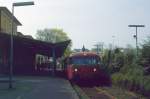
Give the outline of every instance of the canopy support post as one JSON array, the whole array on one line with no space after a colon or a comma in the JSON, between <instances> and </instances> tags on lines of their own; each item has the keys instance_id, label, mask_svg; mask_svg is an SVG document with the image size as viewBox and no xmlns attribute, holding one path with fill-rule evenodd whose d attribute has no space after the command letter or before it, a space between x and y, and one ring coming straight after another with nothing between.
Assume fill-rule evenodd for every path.
<instances>
[{"instance_id":1,"label":"canopy support post","mask_svg":"<svg viewBox=\"0 0 150 99\"><path fill-rule=\"evenodd\" d=\"M53 65L52 76L55 76L56 70L56 60L55 51L55 47L53 47L53 55L52 53L53 59Z\"/></svg>"}]
</instances>

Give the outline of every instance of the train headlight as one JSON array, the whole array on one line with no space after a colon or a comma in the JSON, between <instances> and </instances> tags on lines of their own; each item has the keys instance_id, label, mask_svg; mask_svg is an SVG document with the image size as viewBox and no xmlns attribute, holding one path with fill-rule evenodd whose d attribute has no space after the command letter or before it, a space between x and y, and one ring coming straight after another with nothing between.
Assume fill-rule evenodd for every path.
<instances>
[{"instance_id":1,"label":"train headlight","mask_svg":"<svg viewBox=\"0 0 150 99\"><path fill-rule=\"evenodd\" d=\"M93 70L95 73L97 71L95 67Z\"/></svg>"},{"instance_id":2,"label":"train headlight","mask_svg":"<svg viewBox=\"0 0 150 99\"><path fill-rule=\"evenodd\" d=\"M73 70L76 72L79 70L76 68Z\"/></svg>"}]
</instances>

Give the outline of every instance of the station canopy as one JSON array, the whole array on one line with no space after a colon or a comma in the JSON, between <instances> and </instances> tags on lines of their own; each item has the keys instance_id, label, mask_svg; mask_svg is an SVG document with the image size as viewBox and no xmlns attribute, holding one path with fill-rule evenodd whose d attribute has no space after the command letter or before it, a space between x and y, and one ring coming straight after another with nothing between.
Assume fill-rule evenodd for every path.
<instances>
[{"instance_id":1,"label":"station canopy","mask_svg":"<svg viewBox=\"0 0 150 99\"><path fill-rule=\"evenodd\" d=\"M32 39L34 38L30 38L23 36L13 36L14 40L13 38L14 43L14 47L16 47L20 53L19 48L23 47L22 48L28 49L28 51L31 51L35 53L35 54L39 54L51 57L53 57L53 53L54 54L56 58L61 57L64 53L65 50L71 41L72 40L68 40L63 42L55 43L51 43L38 40ZM10 42L10 36L9 34L3 33L0 32L0 44L8 44L9 46ZM25 51L24 49L23 51Z\"/></svg>"}]
</instances>

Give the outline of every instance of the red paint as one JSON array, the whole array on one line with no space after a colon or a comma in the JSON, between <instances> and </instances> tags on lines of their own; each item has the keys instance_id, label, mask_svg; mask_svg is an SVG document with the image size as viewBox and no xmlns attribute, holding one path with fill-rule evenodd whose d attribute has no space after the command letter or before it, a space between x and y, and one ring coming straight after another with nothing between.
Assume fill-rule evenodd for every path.
<instances>
[{"instance_id":1,"label":"red paint","mask_svg":"<svg viewBox=\"0 0 150 99\"><path fill-rule=\"evenodd\" d=\"M100 69L100 65L96 64L97 65L93 64L95 65L84 65L80 64L82 65L77 64L79 65L73 64L69 64L67 67L67 76L69 80L71 80L75 78L79 78L82 79L82 78L86 79L87 77L87 79L91 78L95 78L94 77L99 75L101 70ZM88 58L86 57L91 58L96 58L100 60L100 58L97 54L88 52L80 52L82 53L77 53L70 56L69 59L74 58L74 57L77 58L82 58L80 57L85 58L83 57ZM77 71L74 70L77 69ZM96 71L93 70L96 69ZM70 61L69 63L71 63Z\"/></svg>"}]
</instances>

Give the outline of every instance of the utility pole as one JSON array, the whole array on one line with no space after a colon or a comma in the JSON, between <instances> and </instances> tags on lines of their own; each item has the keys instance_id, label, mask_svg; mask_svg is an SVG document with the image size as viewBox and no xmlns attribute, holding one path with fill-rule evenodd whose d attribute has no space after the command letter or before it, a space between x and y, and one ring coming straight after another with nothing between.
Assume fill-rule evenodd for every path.
<instances>
[{"instance_id":1,"label":"utility pole","mask_svg":"<svg viewBox=\"0 0 150 99\"><path fill-rule=\"evenodd\" d=\"M112 50L116 49L115 48L115 36L113 34L112 39Z\"/></svg>"},{"instance_id":2,"label":"utility pole","mask_svg":"<svg viewBox=\"0 0 150 99\"><path fill-rule=\"evenodd\" d=\"M97 44L93 45L96 46L96 51L98 55L99 53L99 45Z\"/></svg>"},{"instance_id":3,"label":"utility pole","mask_svg":"<svg viewBox=\"0 0 150 99\"><path fill-rule=\"evenodd\" d=\"M138 46L138 39L137 28L140 27L145 27L145 25L128 25L128 27L135 27L136 29L136 35L135 33L134 37L136 40L136 56L138 59L138 49L139 51Z\"/></svg>"},{"instance_id":4,"label":"utility pole","mask_svg":"<svg viewBox=\"0 0 150 99\"><path fill-rule=\"evenodd\" d=\"M96 51L98 55L101 48L101 51L102 55L103 53L103 47L104 43L102 42L100 42L94 45L95 47L96 45Z\"/></svg>"}]
</instances>

